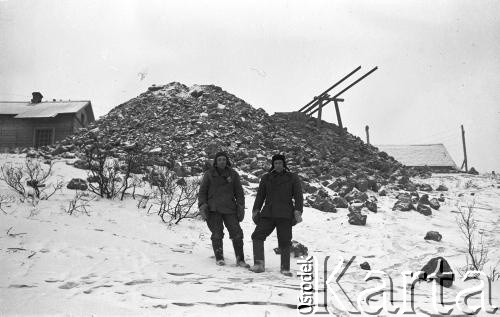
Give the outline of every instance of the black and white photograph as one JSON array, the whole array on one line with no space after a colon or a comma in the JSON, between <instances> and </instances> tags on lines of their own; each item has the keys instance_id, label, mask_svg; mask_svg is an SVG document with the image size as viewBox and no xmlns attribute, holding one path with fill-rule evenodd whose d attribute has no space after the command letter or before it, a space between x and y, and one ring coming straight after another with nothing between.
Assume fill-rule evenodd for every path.
<instances>
[{"instance_id":1,"label":"black and white photograph","mask_svg":"<svg viewBox=\"0 0 500 317\"><path fill-rule=\"evenodd\" d=\"M500 316L500 88L500 0L356 0L241 0L0 0L0 316L427 316Z\"/></svg>"}]
</instances>

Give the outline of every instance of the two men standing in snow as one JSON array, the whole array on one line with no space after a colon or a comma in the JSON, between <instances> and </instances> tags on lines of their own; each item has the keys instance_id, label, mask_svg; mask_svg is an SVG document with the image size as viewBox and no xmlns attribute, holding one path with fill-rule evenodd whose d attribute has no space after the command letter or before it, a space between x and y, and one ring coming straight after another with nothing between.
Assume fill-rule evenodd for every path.
<instances>
[{"instance_id":1,"label":"two men standing in snow","mask_svg":"<svg viewBox=\"0 0 500 317\"><path fill-rule=\"evenodd\" d=\"M286 158L282 155L274 155L272 159L271 169L261 179L253 208L252 217L256 227L252 235L253 244L254 266L249 269L256 273L265 272L264 247L264 242L276 227L281 257L281 273L287 276L291 276L290 267L290 250L292 235L292 226L302 221L303 197L300 180L296 174L290 172L286 164ZM203 178L199 193L199 206L201 218L205 219L212 234L211 238L217 265L224 265L222 242L224 224L228 230L234 246L237 266L250 267L244 262L243 243L243 233L239 223L244 219L244 194L238 173L233 170L227 154L220 152L215 155L213 167L206 172Z\"/></svg>"}]
</instances>

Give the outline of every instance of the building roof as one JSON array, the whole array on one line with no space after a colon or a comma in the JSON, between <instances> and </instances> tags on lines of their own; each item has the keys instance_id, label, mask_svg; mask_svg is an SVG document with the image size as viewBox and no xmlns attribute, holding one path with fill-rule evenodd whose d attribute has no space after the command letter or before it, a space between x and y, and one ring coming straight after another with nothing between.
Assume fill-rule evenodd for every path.
<instances>
[{"instance_id":1,"label":"building roof","mask_svg":"<svg viewBox=\"0 0 500 317\"><path fill-rule=\"evenodd\" d=\"M443 144L422 144L418 145L376 145L380 150L385 152L406 166L418 166L441 167L449 167L456 168L456 165L452 158Z\"/></svg>"},{"instance_id":2,"label":"building roof","mask_svg":"<svg viewBox=\"0 0 500 317\"><path fill-rule=\"evenodd\" d=\"M91 102L89 101L66 101L44 102L33 104L29 102L6 102L0 101L0 114L4 114L15 115L15 118L41 118L54 117L62 113L76 113Z\"/></svg>"}]
</instances>

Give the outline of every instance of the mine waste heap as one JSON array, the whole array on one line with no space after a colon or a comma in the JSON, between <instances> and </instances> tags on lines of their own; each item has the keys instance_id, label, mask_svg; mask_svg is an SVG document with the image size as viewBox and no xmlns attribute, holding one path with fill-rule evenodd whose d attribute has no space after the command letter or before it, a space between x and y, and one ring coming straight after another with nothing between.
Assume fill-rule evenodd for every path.
<instances>
[{"instance_id":1,"label":"mine waste heap","mask_svg":"<svg viewBox=\"0 0 500 317\"><path fill-rule=\"evenodd\" d=\"M73 152L78 157L89 145L97 143L115 157L121 158L133 147L151 159L149 164L164 165L169 167L182 177L201 175L217 151L224 150L228 152L235 168L245 172L244 180L254 182L269 169L271 156L277 153L285 154L290 171L298 173L305 185L306 192L313 192L319 187L325 186L337 192L357 188L362 190L371 189L376 191L382 186L399 178L411 176L411 172L390 156L335 125L324 121L318 129L316 119L297 112L268 114L261 108L256 109L241 99L213 85L196 85L189 87L175 81L166 85L149 87L148 91L114 108L105 116L54 146L42 149L50 156L58 156Z\"/></svg>"}]
</instances>

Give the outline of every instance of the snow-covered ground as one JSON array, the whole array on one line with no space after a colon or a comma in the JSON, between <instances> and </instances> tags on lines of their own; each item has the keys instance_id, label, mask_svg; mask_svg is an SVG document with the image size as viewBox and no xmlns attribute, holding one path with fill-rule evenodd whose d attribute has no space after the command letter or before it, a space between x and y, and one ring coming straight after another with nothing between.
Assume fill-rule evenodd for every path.
<instances>
[{"instance_id":1,"label":"snow-covered ground","mask_svg":"<svg viewBox=\"0 0 500 317\"><path fill-rule=\"evenodd\" d=\"M299 314L296 309L302 283L298 277L288 278L279 274L279 256L272 251L278 245L275 233L266 241L266 273L258 274L236 267L231 243L226 232L224 246L227 265L223 267L215 266L208 227L199 219L188 219L175 226L164 225L158 216L137 208L137 201L127 197L124 201L100 199L91 202L90 215L79 214L69 215L64 211L74 192L65 188L62 192L39 204L35 209L28 203L3 203L0 215L0 315L172 315L206 316L211 315L286 316ZM347 223L347 209L339 209L337 213L325 213L309 208L304 209L304 222L294 227L294 239L306 245L321 265L326 256L332 257L327 271L332 272L339 256L348 260L353 256L357 257L342 279L341 285L353 300L362 290L375 286L362 281L368 271L360 270L360 263L367 261L373 270L382 270L394 279L396 304L401 304L403 283L400 275L404 270L417 271L432 257L441 256L447 259L455 272L465 264L464 243L456 222L458 205L475 199L475 212L490 247L488 268L500 260L500 181L491 177L447 174L417 181L432 184L434 188L441 184L447 185L446 202L428 218L414 211L408 212L392 211L394 197L378 197L379 212L368 214L367 226L354 226ZM432 305L432 283L421 282L416 286L415 303L417 314L434 313ZM246 195L247 215L242 224L247 262L252 263L252 244L250 238L254 225L249 215L255 196ZM55 163L55 176L61 176L67 182L74 177L86 178L85 171L73 168L63 160ZM451 289L445 289L445 301L453 303L456 293L478 282L461 282L458 277ZM500 307L500 283L492 283L492 303ZM424 240L426 231L439 231L444 238L439 242ZM0 193L6 198L14 194L1 182ZM10 155L0 156L0 164L22 158ZM292 257L292 271L300 268ZM320 268L319 280L323 282L323 274ZM430 197L439 195L434 191Z\"/></svg>"}]
</instances>

